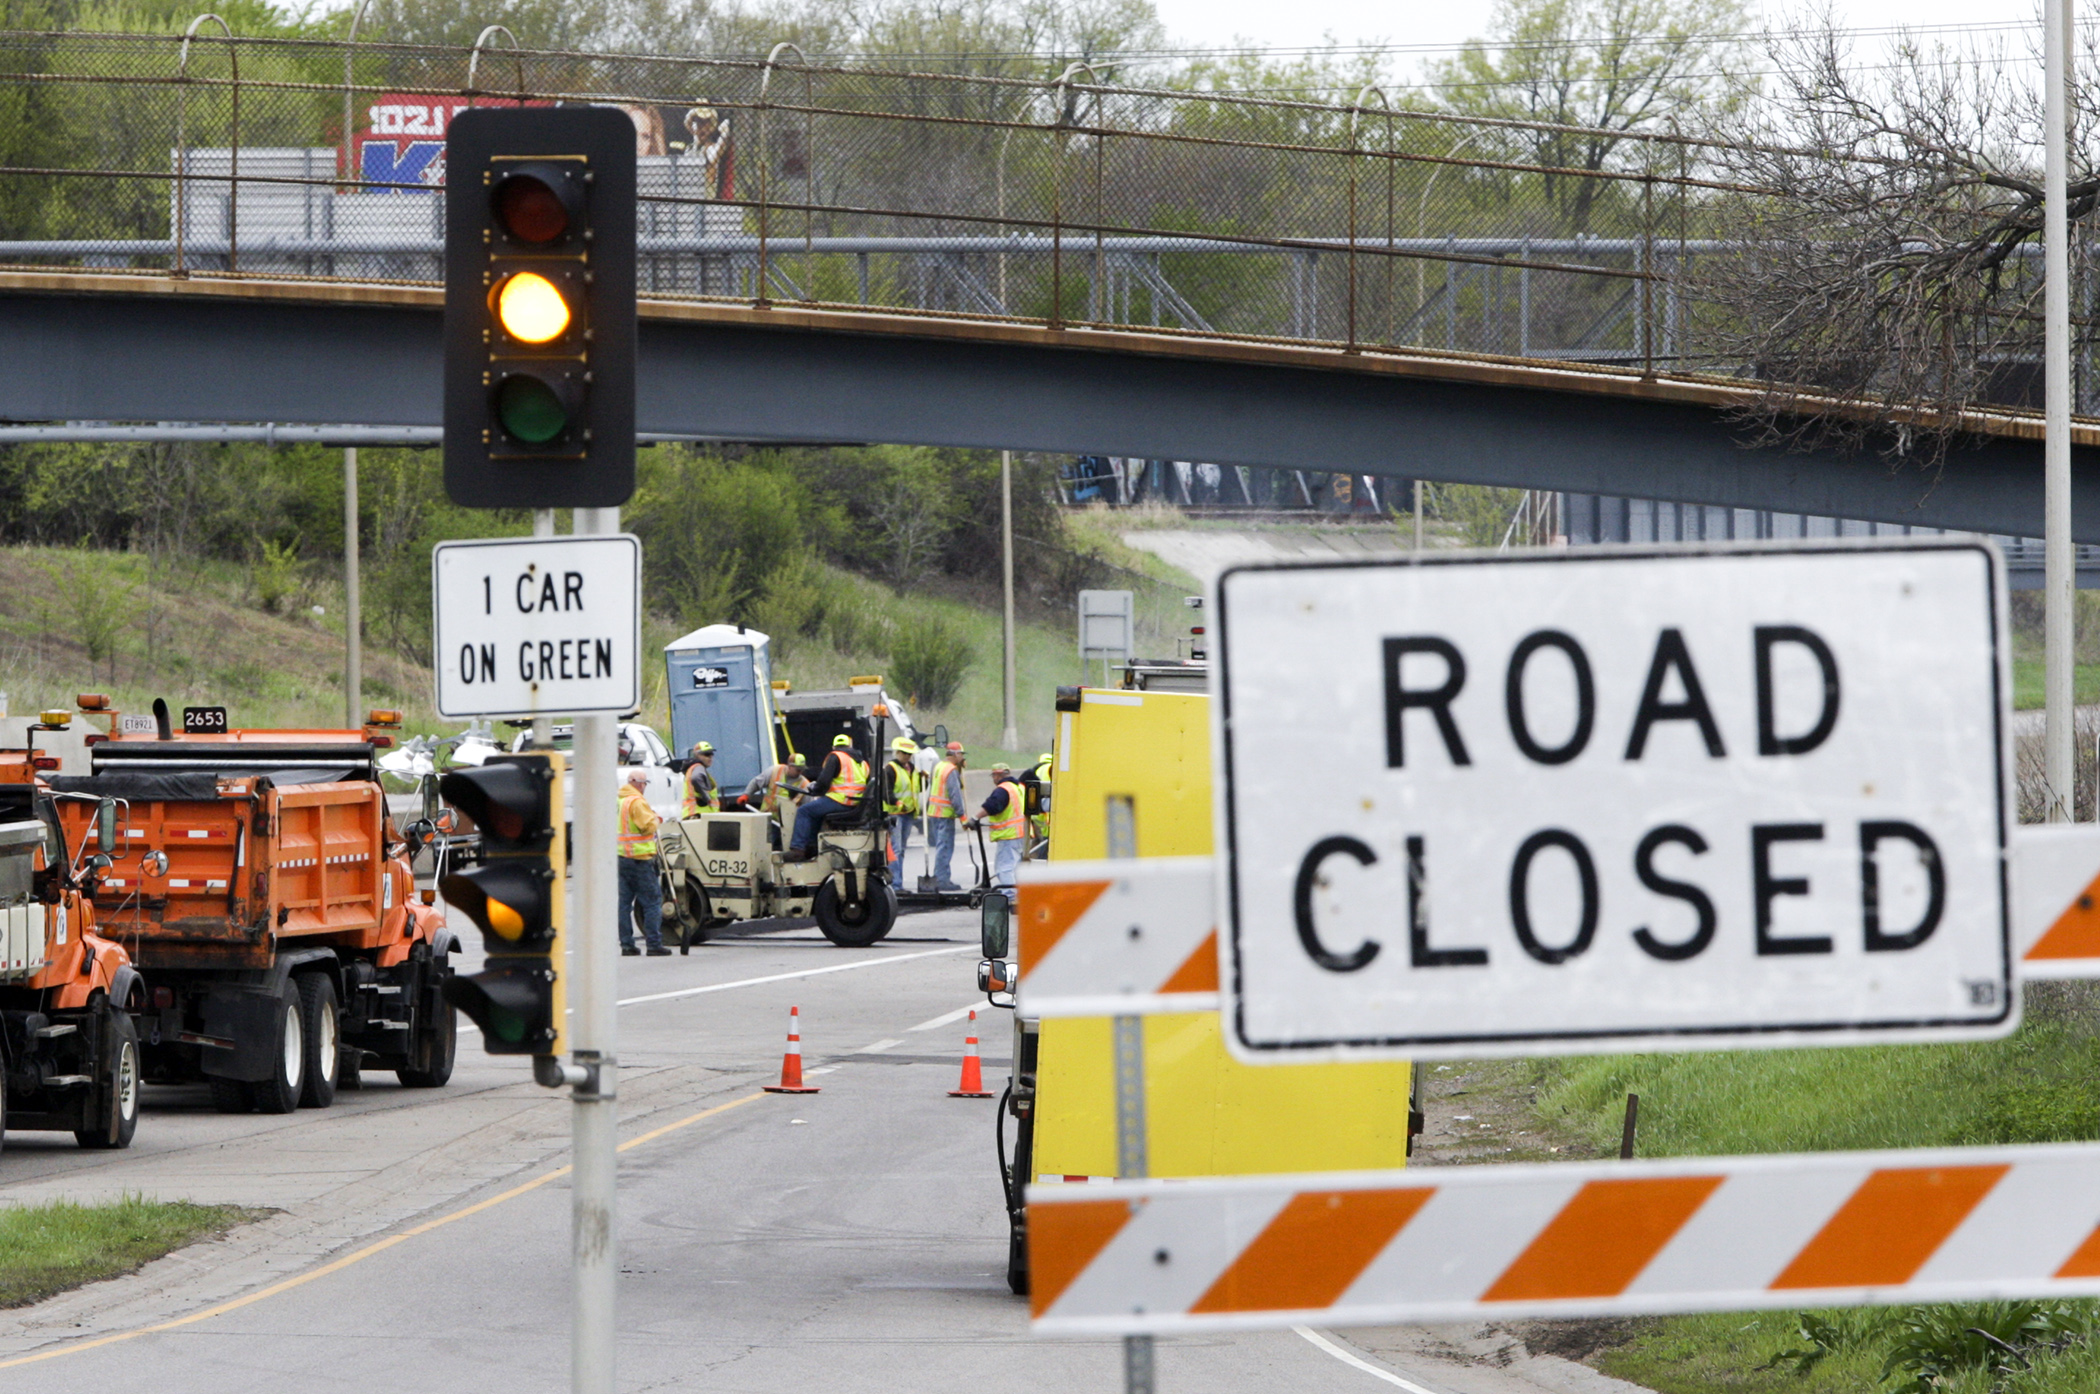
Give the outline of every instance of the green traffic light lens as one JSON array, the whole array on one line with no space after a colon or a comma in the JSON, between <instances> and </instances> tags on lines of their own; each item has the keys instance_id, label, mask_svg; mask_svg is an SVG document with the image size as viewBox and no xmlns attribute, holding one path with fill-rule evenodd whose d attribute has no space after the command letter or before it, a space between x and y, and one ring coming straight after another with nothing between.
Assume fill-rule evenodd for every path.
<instances>
[{"instance_id":1,"label":"green traffic light lens","mask_svg":"<svg viewBox=\"0 0 2100 1394\"><path fill-rule=\"evenodd\" d=\"M544 444L560 436L569 425L569 412L553 387L538 377L514 373L503 380L497 390L497 415L502 428L515 439L531 444Z\"/></svg>"}]
</instances>

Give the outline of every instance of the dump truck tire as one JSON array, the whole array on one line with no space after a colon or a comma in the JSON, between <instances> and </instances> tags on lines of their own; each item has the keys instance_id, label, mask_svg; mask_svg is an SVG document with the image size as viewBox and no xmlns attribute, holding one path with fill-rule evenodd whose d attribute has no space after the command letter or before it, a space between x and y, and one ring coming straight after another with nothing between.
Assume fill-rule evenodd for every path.
<instances>
[{"instance_id":1,"label":"dump truck tire","mask_svg":"<svg viewBox=\"0 0 2100 1394\"><path fill-rule=\"evenodd\" d=\"M124 1149L131 1145L138 1121L141 1072L140 1052L136 1028L129 1013L112 1008L109 1035L111 1045L104 1088L107 1109L98 1126L75 1131L76 1140L81 1147L94 1150Z\"/></svg>"},{"instance_id":2,"label":"dump truck tire","mask_svg":"<svg viewBox=\"0 0 2100 1394\"><path fill-rule=\"evenodd\" d=\"M272 1073L270 1078L250 1083L246 1089L255 1111L268 1114L288 1114L298 1107L303 1090L306 1054L303 1004L300 989L294 981L287 980L280 993L275 1014L276 1027L271 1054Z\"/></svg>"},{"instance_id":3,"label":"dump truck tire","mask_svg":"<svg viewBox=\"0 0 2100 1394\"><path fill-rule=\"evenodd\" d=\"M827 880L817 889L812 906L812 913L822 933L834 944L843 947L862 947L872 944L887 934L895 921L898 905L894 889L885 882L874 882L867 899L850 905L840 900L836 880Z\"/></svg>"},{"instance_id":4,"label":"dump truck tire","mask_svg":"<svg viewBox=\"0 0 2100 1394\"><path fill-rule=\"evenodd\" d=\"M324 971L300 974L296 979L302 1010L303 1079L299 1102L302 1107L323 1108L331 1106L335 1099L341 1052L339 1006L332 979Z\"/></svg>"},{"instance_id":5,"label":"dump truck tire","mask_svg":"<svg viewBox=\"0 0 2100 1394\"><path fill-rule=\"evenodd\" d=\"M449 1080L453 1071L457 1044L457 1016L455 1010L448 1002L430 1024L429 1033L431 1037L427 1055L428 1067L423 1069L404 1068L396 1070L397 1078L404 1088L435 1088L444 1086Z\"/></svg>"}]
</instances>

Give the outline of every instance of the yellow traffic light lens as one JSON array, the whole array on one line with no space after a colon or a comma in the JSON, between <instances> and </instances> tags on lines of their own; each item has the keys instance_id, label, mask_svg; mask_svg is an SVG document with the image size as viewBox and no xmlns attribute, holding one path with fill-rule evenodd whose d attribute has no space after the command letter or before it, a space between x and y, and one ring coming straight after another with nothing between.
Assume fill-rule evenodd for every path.
<instances>
[{"instance_id":1,"label":"yellow traffic light lens","mask_svg":"<svg viewBox=\"0 0 2100 1394\"><path fill-rule=\"evenodd\" d=\"M497 314L499 322L507 334L521 342L539 344L550 342L568 329L572 318L569 306L555 286L543 276L530 272L522 272L508 278L497 292Z\"/></svg>"},{"instance_id":2,"label":"yellow traffic light lens","mask_svg":"<svg viewBox=\"0 0 2100 1394\"><path fill-rule=\"evenodd\" d=\"M507 939L516 940L524 931L525 923L521 914L512 907L492 898L487 900L485 912L490 928Z\"/></svg>"}]
</instances>

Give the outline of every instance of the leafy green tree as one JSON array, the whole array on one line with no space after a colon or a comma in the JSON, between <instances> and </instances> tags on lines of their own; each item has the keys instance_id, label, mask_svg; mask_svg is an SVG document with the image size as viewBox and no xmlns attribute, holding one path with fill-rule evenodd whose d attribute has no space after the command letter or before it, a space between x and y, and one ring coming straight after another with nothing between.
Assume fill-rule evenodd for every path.
<instances>
[{"instance_id":1,"label":"leafy green tree","mask_svg":"<svg viewBox=\"0 0 2100 1394\"><path fill-rule=\"evenodd\" d=\"M1584 129L1453 129L1449 143L1483 158L1521 161L1550 171L1536 177L1563 234L1587 231L1613 185L1584 175L1628 164L1629 135L1702 127L1746 94L1740 80L1729 75L1747 49L1735 36L1750 26L1743 0L1497 0L1487 36L1470 42L1454 57L1429 65L1425 74L1438 107L1453 114Z\"/></svg>"}]
</instances>

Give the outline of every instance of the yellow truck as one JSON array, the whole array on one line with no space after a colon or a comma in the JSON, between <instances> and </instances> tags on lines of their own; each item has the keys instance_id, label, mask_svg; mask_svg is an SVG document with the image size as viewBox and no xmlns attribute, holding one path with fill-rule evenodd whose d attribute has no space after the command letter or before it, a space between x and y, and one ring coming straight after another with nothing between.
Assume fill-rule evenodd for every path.
<instances>
[{"instance_id":1,"label":"yellow truck","mask_svg":"<svg viewBox=\"0 0 2100 1394\"><path fill-rule=\"evenodd\" d=\"M1216 1012L1144 1017L1147 1150L1152 1175L1178 1177L1388 1168L1403 1166L1421 1125L1411 1066L1401 1063L1246 1066L1229 1057ZM1069 688L1058 691L1050 836L1053 860L1209 855L1213 848L1209 695L1191 691L1184 661L1171 676L1132 666L1121 689ZM1024 1188L1029 1184L1076 1184L1115 1176L1117 1157L1110 1018L1032 1020L1015 1013L1012 1074L1002 1108L1014 1121L1011 1153L1002 1116L999 1152L1010 1224L1009 1285L1017 1295L1028 1291ZM997 1005L1010 1005L1005 958L989 943L979 979Z\"/></svg>"}]
</instances>

